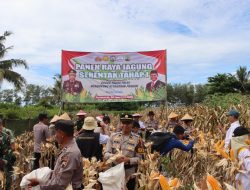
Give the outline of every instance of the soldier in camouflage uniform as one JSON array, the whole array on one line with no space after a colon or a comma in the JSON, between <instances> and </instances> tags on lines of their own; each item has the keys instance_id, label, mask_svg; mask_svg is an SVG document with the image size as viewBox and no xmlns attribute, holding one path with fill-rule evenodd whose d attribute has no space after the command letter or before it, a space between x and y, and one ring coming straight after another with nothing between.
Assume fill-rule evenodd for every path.
<instances>
[{"instance_id":1,"label":"soldier in camouflage uniform","mask_svg":"<svg viewBox=\"0 0 250 190\"><path fill-rule=\"evenodd\" d=\"M10 190L11 188L11 178L13 167L15 161L15 157L13 153L14 147L14 137L12 131L3 127L3 123L1 119L0 120L0 170L4 171L6 178L6 185L5 183L6 190Z\"/></svg>"},{"instance_id":2,"label":"soldier in camouflage uniform","mask_svg":"<svg viewBox=\"0 0 250 190\"><path fill-rule=\"evenodd\" d=\"M126 178L130 180L128 181L127 186L128 190L134 190L135 188L135 178L133 177L129 179L131 175L135 173L138 165L138 161L142 158L141 157L140 153L136 151L139 150L138 145L140 141L140 137L138 135L131 133L131 131L133 123L133 119L132 115L122 115L120 121L121 119L121 124L122 132L120 132L112 134L107 144L106 149L105 156L104 154L105 159L108 159L117 153L117 149L121 151L122 155L122 156L118 157L114 163L115 165L124 162Z\"/></svg>"}]
</instances>

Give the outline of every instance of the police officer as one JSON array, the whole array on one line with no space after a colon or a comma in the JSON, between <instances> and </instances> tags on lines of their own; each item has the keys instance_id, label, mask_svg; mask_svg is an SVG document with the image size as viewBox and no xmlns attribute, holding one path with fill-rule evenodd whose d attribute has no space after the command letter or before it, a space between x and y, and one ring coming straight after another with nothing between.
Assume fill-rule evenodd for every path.
<instances>
[{"instance_id":1,"label":"police officer","mask_svg":"<svg viewBox=\"0 0 250 190\"><path fill-rule=\"evenodd\" d=\"M81 82L76 80L76 71L72 69L71 69L68 74L69 78L69 80L64 81L63 86L64 91L73 95L76 95L80 93L83 89L82 83Z\"/></svg>"},{"instance_id":2,"label":"police officer","mask_svg":"<svg viewBox=\"0 0 250 190\"><path fill-rule=\"evenodd\" d=\"M153 130L157 130L158 128L158 121L154 119L155 114L154 113L153 111L149 111L148 115L149 119L145 122L146 130L146 140L152 132Z\"/></svg>"},{"instance_id":3,"label":"police officer","mask_svg":"<svg viewBox=\"0 0 250 190\"><path fill-rule=\"evenodd\" d=\"M76 123L75 121L75 126L76 126L78 133L80 131L84 123L85 117L85 115L88 113L86 113L82 110L81 110L76 114L77 116L78 117Z\"/></svg>"},{"instance_id":4,"label":"police officer","mask_svg":"<svg viewBox=\"0 0 250 190\"><path fill-rule=\"evenodd\" d=\"M1 119L0 120L0 170L4 171L4 172L6 176L6 182L5 187L6 185L6 190L10 190L11 188L11 176L13 168L14 163L16 159L13 153L14 147L14 137L12 131L3 127L3 123Z\"/></svg>"},{"instance_id":5,"label":"police officer","mask_svg":"<svg viewBox=\"0 0 250 190\"><path fill-rule=\"evenodd\" d=\"M115 162L114 164L118 164L124 162L125 166L125 170L126 178L131 177L132 173L133 175L136 171L136 168L140 159L140 154L136 153L136 148L139 142L139 136L131 133L132 128L133 124L133 119L132 115L125 114L120 117L122 131L117 133L112 134L106 146L105 159L108 159L114 155L118 149L122 152L122 156L118 157ZM126 187L130 190L134 190L136 182L135 181L135 177L133 178L132 176L128 182Z\"/></svg>"},{"instance_id":6,"label":"police officer","mask_svg":"<svg viewBox=\"0 0 250 190\"><path fill-rule=\"evenodd\" d=\"M35 157L33 168L34 170L40 168L39 161L41 157L41 147L42 143L46 143L49 138L50 137L48 125L49 122L48 117L46 113L40 113L38 117L39 121L40 122L35 125L34 125L33 129L34 133L34 159Z\"/></svg>"},{"instance_id":7,"label":"police officer","mask_svg":"<svg viewBox=\"0 0 250 190\"><path fill-rule=\"evenodd\" d=\"M81 158L81 154L75 141L73 137L74 130L74 126L72 121L62 120L58 120L55 124L56 135L55 135L57 142L61 145L62 149L60 153L56 162L55 168L50 179L49 179L45 185L40 185L40 190L65 190L68 185L72 183L73 190L81 190L81 184L83 176L83 164ZM39 181L36 179L31 179L30 182L29 187L35 186L39 185Z\"/></svg>"}]
</instances>

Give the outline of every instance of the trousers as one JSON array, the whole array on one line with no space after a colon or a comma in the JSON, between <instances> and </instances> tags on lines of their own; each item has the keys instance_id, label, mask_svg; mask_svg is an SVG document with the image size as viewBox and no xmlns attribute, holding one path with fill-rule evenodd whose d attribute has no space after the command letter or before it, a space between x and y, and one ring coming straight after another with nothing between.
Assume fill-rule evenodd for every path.
<instances>
[{"instance_id":1,"label":"trousers","mask_svg":"<svg viewBox=\"0 0 250 190\"><path fill-rule=\"evenodd\" d=\"M34 153L34 159L35 157L33 168L33 170L38 169L40 166L39 161L41 157L41 153Z\"/></svg>"}]
</instances>

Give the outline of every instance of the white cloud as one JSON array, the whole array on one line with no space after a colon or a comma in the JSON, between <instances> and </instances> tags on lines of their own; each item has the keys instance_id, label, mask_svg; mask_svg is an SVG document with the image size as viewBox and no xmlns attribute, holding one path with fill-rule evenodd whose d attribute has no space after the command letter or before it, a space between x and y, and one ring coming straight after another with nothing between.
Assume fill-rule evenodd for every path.
<instances>
[{"instance_id":1,"label":"white cloud","mask_svg":"<svg viewBox=\"0 0 250 190\"><path fill-rule=\"evenodd\" d=\"M1 1L1 10L0 14L1 32L5 30L11 30L15 34L6 40L8 45L14 45L14 49L8 53L8 57L21 58L26 59L31 68L28 72L20 70L21 73L32 77L27 77L28 82L36 81L39 84L48 83L52 85L51 80L47 80L48 75L45 74L43 69L40 74L34 67L39 66L51 69L56 73L60 72L60 49L84 51L131 51L164 49L168 49L169 78L170 82L206 81L204 73L210 76L218 72L218 67L224 72L224 61L235 59L235 64L243 64L244 60L237 62L239 57L248 55L250 52L250 44L248 43L250 36L250 17L247 13L250 11L249 0L245 1L235 1L231 0L227 1L198 1L194 0L186 1L182 0L178 1L166 0L151 1L147 0L142 1L100 0L83 1L77 0L68 1L66 0L55 0L51 1L47 0L25 0L19 1L17 0ZM157 24L162 21L172 21L188 27L194 34L190 36L178 32L174 33L168 31L166 26L165 31ZM190 77L184 75L188 72ZM179 70L176 72L172 69Z\"/></svg>"}]
</instances>

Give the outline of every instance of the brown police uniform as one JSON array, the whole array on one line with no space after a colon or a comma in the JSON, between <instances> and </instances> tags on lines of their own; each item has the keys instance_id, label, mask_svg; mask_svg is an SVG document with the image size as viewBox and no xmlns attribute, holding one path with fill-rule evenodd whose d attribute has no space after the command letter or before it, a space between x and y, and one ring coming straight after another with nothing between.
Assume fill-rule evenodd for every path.
<instances>
[{"instance_id":1,"label":"brown police uniform","mask_svg":"<svg viewBox=\"0 0 250 190\"><path fill-rule=\"evenodd\" d=\"M158 121L154 120L149 120L145 122L146 128L146 129L151 130L149 129L153 129L157 130L158 128Z\"/></svg>"},{"instance_id":2,"label":"brown police uniform","mask_svg":"<svg viewBox=\"0 0 250 190\"><path fill-rule=\"evenodd\" d=\"M74 95L75 94L79 94L83 89L82 83L81 82L76 80L72 82L70 80L66 80L63 85L64 92L65 91L68 93L70 93Z\"/></svg>"},{"instance_id":3,"label":"brown police uniform","mask_svg":"<svg viewBox=\"0 0 250 190\"><path fill-rule=\"evenodd\" d=\"M41 157L41 146L43 142L44 144L49 137L50 137L49 130L48 126L41 122L37 123L39 124L34 125L33 129L34 133L34 155L35 159L34 162L33 169L38 169L40 167L39 162L39 161Z\"/></svg>"},{"instance_id":4,"label":"brown police uniform","mask_svg":"<svg viewBox=\"0 0 250 190\"><path fill-rule=\"evenodd\" d=\"M41 190L65 190L68 185L71 184L73 188L73 190L77 190L81 188L81 185L83 177L83 164L81 158L81 154L79 149L74 139L70 140L66 145L61 151L59 155L56 163L55 168L50 179L49 180L46 184L47 185L40 185Z\"/></svg>"},{"instance_id":5,"label":"brown police uniform","mask_svg":"<svg viewBox=\"0 0 250 190\"><path fill-rule=\"evenodd\" d=\"M123 135L122 132L118 132L111 135L110 139L109 139L106 147L105 158L105 159L109 159L111 157L117 152L116 149L118 149L123 153L121 154L129 158L130 158L130 163L125 165L125 170L126 178L130 176L134 173L136 172L136 168L137 166L141 156L136 152L136 148L138 144L140 138L138 135L132 134L132 133L128 136Z\"/></svg>"}]
</instances>

